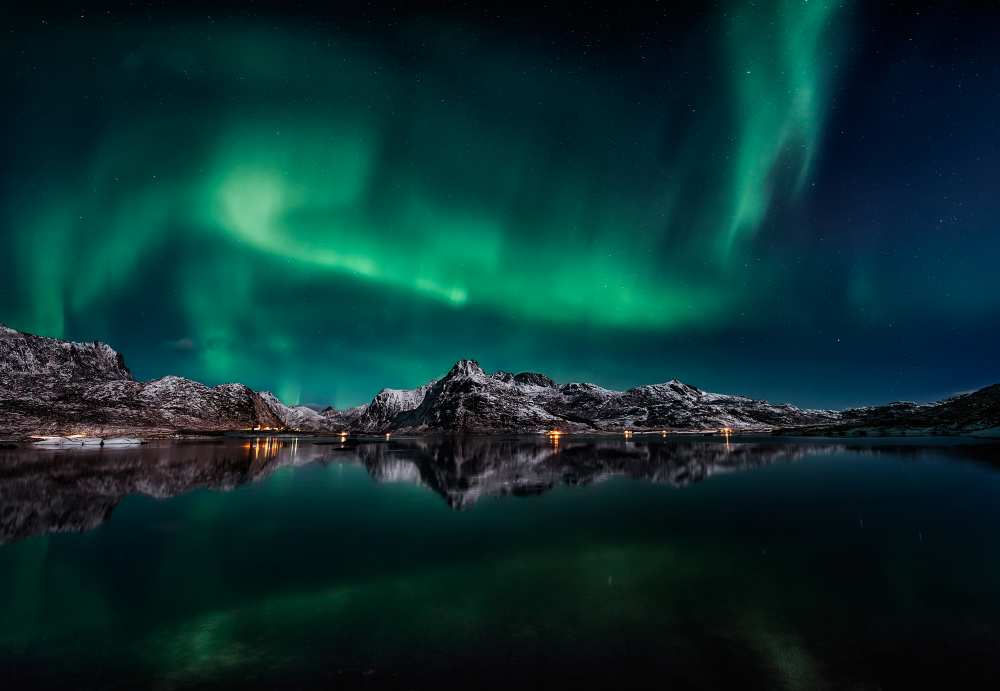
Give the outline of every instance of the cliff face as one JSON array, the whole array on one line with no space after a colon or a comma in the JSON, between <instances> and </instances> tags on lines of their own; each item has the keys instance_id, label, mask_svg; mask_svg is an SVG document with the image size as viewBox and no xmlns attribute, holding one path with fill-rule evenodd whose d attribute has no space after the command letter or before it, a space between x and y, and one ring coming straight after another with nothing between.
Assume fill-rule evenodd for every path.
<instances>
[{"instance_id":1,"label":"cliff face","mask_svg":"<svg viewBox=\"0 0 1000 691\"><path fill-rule=\"evenodd\" d=\"M8 387L36 383L33 378L42 377L54 382L64 382L84 380L129 380L133 378L121 355L108 345L99 342L85 343L69 342L22 333L0 324L0 380Z\"/></svg>"},{"instance_id":2,"label":"cliff face","mask_svg":"<svg viewBox=\"0 0 1000 691\"><path fill-rule=\"evenodd\" d=\"M281 427L283 423L259 395L240 383L211 387L179 377L166 377L149 382L136 382L118 351L103 343L73 343L22 333L0 326L0 434L19 436L34 434L106 436L121 434L163 434L180 431L217 431L245 429L256 426Z\"/></svg>"}]
</instances>

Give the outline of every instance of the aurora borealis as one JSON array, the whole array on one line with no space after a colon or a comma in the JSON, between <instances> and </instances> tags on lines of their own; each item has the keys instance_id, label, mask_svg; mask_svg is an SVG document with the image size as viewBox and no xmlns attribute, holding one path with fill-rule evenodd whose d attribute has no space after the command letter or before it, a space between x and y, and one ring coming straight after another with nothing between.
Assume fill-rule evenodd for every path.
<instances>
[{"instance_id":1,"label":"aurora borealis","mask_svg":"<svg viewBox=\"0 0 1000 691\"><path fill-rule=\"evenodd\" d=\"M114 343L140 378L180 373L212 384L236 380L296 402L357 405L383 386L419 386L461 357L475 357L488 369L541 370L557 378L621 387L675 378L706 388L819 406L935 398L1000 380L1000 292L995 288L997 252L1000 72L990 32L971 12L878 10L845 2L783 1L694 9L634 10L608 27L610 10L337 12L299 6L293 11L33 11L11 19L5 38L5 174L1 182L0 321L35 334Z\"/></svg>"}]
</instances>

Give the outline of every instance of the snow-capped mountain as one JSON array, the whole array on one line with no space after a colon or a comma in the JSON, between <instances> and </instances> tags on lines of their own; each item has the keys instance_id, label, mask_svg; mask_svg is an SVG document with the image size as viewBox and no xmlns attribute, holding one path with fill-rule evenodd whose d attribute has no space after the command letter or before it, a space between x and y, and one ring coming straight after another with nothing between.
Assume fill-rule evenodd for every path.
<instances>
[{"instance_id":1,"label":"snow-capped mountain","mask_svg":"<svg viewBox=\"0 0 1000 691\"><path fill-rule=\"evenodd\" d=\"M427 393L436 382L432 382L415 389L395 389L383 388L363 409L357 419L351 422L350 427L355 430L365 432L382 432L392 428L394 420L402 414L413 410L421 405Z\"/></svg>"},{"instance_id":2,"label":"snow-capped mountain","mask_svg":"<svg viewBox=\"0 0 1000 691\"><path fill-rule=\"evenodd\" d=\"M116 380L131 380L132 376L121 355L108 345L99 342L87 343L75 343L25 334L0 324L0 374L6 386L14 386L27 377L44 377L59 382L87 379Z\"/></svg>"},{"instance_id":3,"label":"snow-capped mountain","mask_svg":"<svg viewBox=\"0 0 1000 691\"><path fill-rule=\"evenodd\" d=\"M464 433L526 433L556 430L567 432L617 432L622 430L763 431L797 434L1000 434L1000 384L931 405L904 403L843 411L811 410L744 397L707 392L676 380L616 392L590 383L557 384L545 374L532 372L487 374L475 360L460 360L442 377L415 389L383 389L367 404L340 411L330 407L320 412L304 406L287 406L269 391L259 394L238 383L211 387L173 375L149 382L135 381L120 354L103 343L74 343L25 334L0 326L0 435L23 437L32 434L109 436L119 434L158 435L187 431L232 431L259 427L318 433L349 431L367 434L394 432L413 434Z\"/></svg>"},{"instance_id":4,"label":"snow-capped mountain","mask_svg":"<svg viewBox=\"0 0 1000 691\"><path fill-rule=\"evenodd\" d=\"M270 408L281 422L281 426L290 430L314 432L334 432L345 429L346 425L341 424L340 420L334 415L328 414L331 409L321 412L315 410L307 406L288 406L283 403L270 391L260 392L260 397Z\"/></svg>"},{"instance_id":5,"label":"snow-capped mountain","mask_svg":"<svg viewBox=\"0 0 1000 691\"><path fill-rule=\"evenodd\" d=\"M516 374L500 371L488 375L475 360L460 360L445 376L413 391L383 390L367 408L379 414L362 416L350 429L366 432L439 433L462 432L466 433L533 432L552 430L572 432L606 432L626 430L712 431L727 428L737 432L772 431L787 434L841 435L956 434L1000 435L1000 384L933 404L898 403L843 411L806 409L740 396L708 392L676 380L616 392L590 383L568 383L560 386L544 374L529 372Z\"/></svg>"},{"instance_id":6,"label":"snow-capped mountain","mask_svg":"<svg viewBox=\"0 0 1000 691\"><path fill-rule=\"evenodd\" d=\"M417 433L451 430L468 432L523 431L539 431L551 428L565 420L541 408L539 401L548 389L543 386L522 383L505 371L489 376L474 360L461 360L443 377L431 385L419 406L396 417L388 424L391 429Z\"/></svg>"},{"instance_id":7,"label":"snow-capped mountain","mask_svg":"<svg viewBox=\"0 0 1000 691\"><path fill-rule=\"evenodd\" d=\"M214 431L283 426L281 422L261 396L242 384L228 384L212 387L178 377L170 376L148 382L135 381L118 351L103 343L76 343L25 334L0 325L0 434L24 436L30 434L109 436L120 434L163 434L180 431Z\"/></svg>"},{"instance_id":8,"label":"snow-capped mountain","mask_svg":"<svg viewBox=\"0 0 1000 691\"><path fill-rule=\"evenodd\" d=\"M830 411L802 410L789 405L778 405L742 397L709 393L677 381L639 387L620 392L585 383L572 383L560 386L543 374L527 372L514 375L506 372L487 374L474 360L462 360L426 390L419 405L384 422L382 429L416 433L442 431L489 432L518 432L551 430L574 431L616 431L624 429L663 429L712 430L727 427L737 430L765 430L780 425L818 424L838 420L838 413Z\"/></svg>"},{"instance_id":9,"label":"snow-capped mountain","mask_svg":"<svg viewBox=\"0 0 1000 691\"><path fill-rule=\"evenodd\" d=\"M352 407L339 411L331 406L325 409L321 414L328 420L330 425L334 431L350 430L356 422L367 410L369 404L364 404L358 406Z\"/></svg>"}]
</instances>

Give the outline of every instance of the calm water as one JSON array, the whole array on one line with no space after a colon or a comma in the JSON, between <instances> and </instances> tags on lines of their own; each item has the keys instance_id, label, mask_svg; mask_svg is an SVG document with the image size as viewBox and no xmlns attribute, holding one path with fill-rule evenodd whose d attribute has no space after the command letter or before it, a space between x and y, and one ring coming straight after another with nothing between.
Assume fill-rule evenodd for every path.
<instances>
[{"instance_id":1,"label":"calm water","mask_svg":"<svg viewBox=\"0 0 1000 691\"><path fill-rule=\"evenodd\" d=\"M0 450L0 676L6 688L308 688L455 687L902 689L935 683L952 688L996 687L1000 672L1000 448L992 445L680 440L528 439L322 443L304 439L156 445L105 451Z\"/></svg>"}]
</instances>

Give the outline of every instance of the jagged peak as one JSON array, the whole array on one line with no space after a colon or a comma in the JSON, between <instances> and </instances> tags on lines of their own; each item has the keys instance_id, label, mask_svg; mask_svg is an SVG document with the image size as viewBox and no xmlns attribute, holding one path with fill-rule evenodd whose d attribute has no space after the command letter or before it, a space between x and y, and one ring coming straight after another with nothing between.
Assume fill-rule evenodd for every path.
<instances>
[{"instance_id":1,"label":"jagged peak","mask_svg":"<svg viewBox=\"0 0 1000 691\"><path fill-rule=\"evenodd\" d=\"M451 368L446 376L447 378L466 377L478 377L485 376L485 372L476 360L468 359L461 359Z\"/></svg>"}]
</instances>

